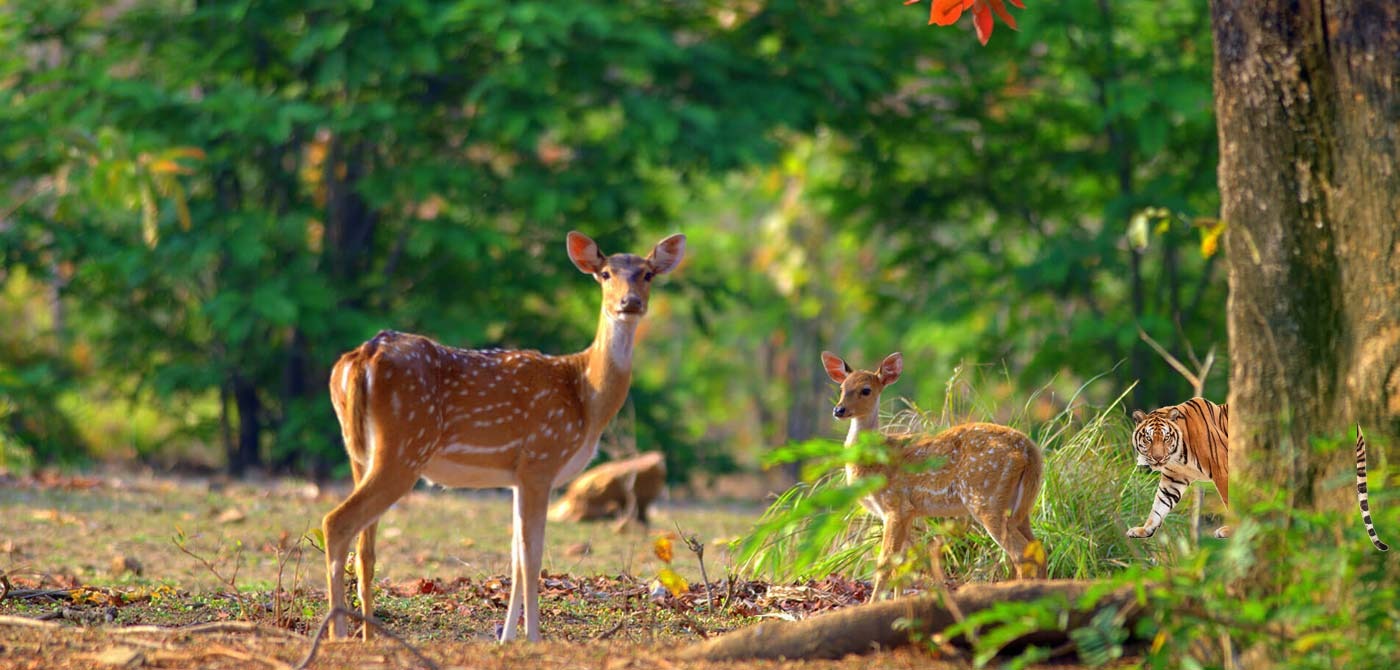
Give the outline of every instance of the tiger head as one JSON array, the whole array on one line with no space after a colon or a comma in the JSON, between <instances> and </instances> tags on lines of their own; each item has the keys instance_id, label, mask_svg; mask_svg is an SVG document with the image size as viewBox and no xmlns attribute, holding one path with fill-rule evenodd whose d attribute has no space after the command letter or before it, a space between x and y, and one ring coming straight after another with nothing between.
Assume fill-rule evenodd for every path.
<instances>
[{"instance_id":1,"label":"tiger head","mask_svg":"<svg viewBox=\"0 0 1400 670\"><path fill-rule=\"evenodd\" d=\"M1176 422L1182 419L1183 415L1176 406L1148 412L1134 411L1132 417L1137 423L1132 439L1138 465L1155 469L1159 469L1180 453L1183 447L1182 431Z\"/></svg>"}]
</instances>

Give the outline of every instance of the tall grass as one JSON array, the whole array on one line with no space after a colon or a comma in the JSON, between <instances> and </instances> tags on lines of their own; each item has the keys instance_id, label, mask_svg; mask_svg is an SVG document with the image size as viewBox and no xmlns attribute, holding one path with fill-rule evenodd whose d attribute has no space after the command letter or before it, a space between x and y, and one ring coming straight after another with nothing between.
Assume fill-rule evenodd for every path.
<instances>
[{"instance_id":1,"label":"tall grass","mask_svg":"<svg viewBox=\"0 0 1400 670\"><path fill-rule=\"evenodd\" d=\"M900 410L881 418L887 432L936 432L968 421L993 421L1022 430L1041 446L1046 458L1044 485L1032 516L1032 531L1045 544L1050 577L1092 578L1115 574L1128 566L1160 564L1186 548L1186 513L1171 514L1153 539L1127 539L1125 530L1144 521L1152 503L1158 475L1138 472L1129 439L1133 427L1121 402L1131 387L1100 408L1083 401L1083 392L1096 378L1079 387L1049 419L1035 420L1055 404L1043 386L1017 405L994 399L996 388L1006 388L1006 380L978 377L959 367L948 380L940 407L934 412L902 399ZM812 475L779 497L765 512L753 534L741 541L737 554L742 571L774 579L803 579L838 573L868 578L874 570L882 524L859 505L859 498L881 482L859 482L850 487L839 468ZM941 561L949 576L961 581L1005 578L1012 570L1003 553L980 526L970 519L930 519L909 547L913 556L927 556L931 547L941 547ZM826 463L842 453L841 446L828 440L779 452L811 458L824 452Z\"/></svg>"}]
</instances>

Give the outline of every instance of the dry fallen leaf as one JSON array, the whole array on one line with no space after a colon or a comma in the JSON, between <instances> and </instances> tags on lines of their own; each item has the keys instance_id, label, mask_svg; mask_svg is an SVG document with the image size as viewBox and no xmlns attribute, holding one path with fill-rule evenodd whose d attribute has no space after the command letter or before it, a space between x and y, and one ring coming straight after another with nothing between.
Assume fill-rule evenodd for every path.
<instances>
[{"instance_id":1,"label":"dry fallen leaf","mask_svg":"<svg viewBox=\"0 0 1400 670\"><path fill-rule=\"evenodd\" d=\"M226 509L216 517L216 521L220 523L235 523L240 522L246 519L246 513L237 508L232 507Z\"/></svg>"}]
</instances>

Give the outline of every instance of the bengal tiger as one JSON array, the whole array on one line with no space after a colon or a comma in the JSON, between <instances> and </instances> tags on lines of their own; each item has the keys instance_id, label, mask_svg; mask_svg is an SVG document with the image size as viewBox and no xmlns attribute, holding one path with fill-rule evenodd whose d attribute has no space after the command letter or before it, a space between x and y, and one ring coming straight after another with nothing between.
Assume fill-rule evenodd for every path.
<instances>
[{"instance_id":1,"label":"bengal tiger","mask_svg":"<svg viewBox=\"0 0 1400 670\"><path fill-rule=\"evenodd\" d=\"M1216 404L1204 398L1196 397L1181 404L1158 409L1148 413L1135 411L1132 415L1136 425L1132 437L1138 464L1162 473L1153 506L1143 526L1129 528L1127 535L1134 538L1151 537L1170 511L1180 500L1183 492L1192 481L1212 480L1222 501L1228 507L1228 406ZM1357 492L1362 518L1371 541L1378 550L1387 551L1389 547L1378 538L1369 511L1366 478L1366 443L1358 424L1356 448ZM1216 538L1230 537L1231 528L1223 525L1214 532Z\"/></svg>"}]
</instances>

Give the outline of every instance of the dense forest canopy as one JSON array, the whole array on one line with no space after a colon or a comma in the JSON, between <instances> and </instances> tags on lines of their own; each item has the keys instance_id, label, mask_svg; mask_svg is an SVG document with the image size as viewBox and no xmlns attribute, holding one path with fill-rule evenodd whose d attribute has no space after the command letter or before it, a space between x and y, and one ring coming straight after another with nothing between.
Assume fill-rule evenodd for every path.
<instances>
[{"instance_id":1,"label":"dense forest canopy","mask_svg":"<svg viewBox=\"0 0 1400 670\"><path fill-rule=\"evenodd\" d=\"M1192 388L1141 340L1140 327L1179 358L1225 348L1225 281L1212 248L1218 232L1208 4L1192 0L1046 3L1015 15L1020 32L1002 31L986 47L924 28L913 7L839 2L324 2L17 0L0 12L0 254L0 463L111 457L331 473L344 462L324 383L334 357L384 328L421 332L455 345L581 350L597 321L597 289L566 261L564 232L585 230L608 252L642 249L674 230L691 238L686 264L660 286L639 347L635 382L613 439L668 452L672 475L752 464L768 446L834 432L817 352L831 348L866 366L899 349L907 369L900 395L935 406L958 365L1014 407L1042 386L1046 413L1087 379L1108 372L1089 398L1108 399L1135 382L1133 406L1150 408L1182 399ZM1208 379L1208 395L1224 399L1224 374Z\"/></svg>"}]
</instances>

